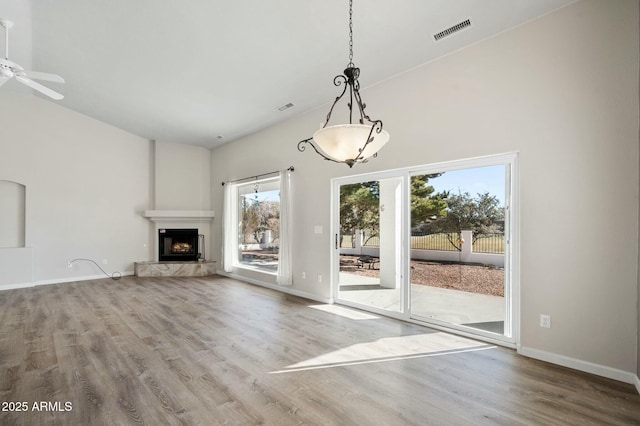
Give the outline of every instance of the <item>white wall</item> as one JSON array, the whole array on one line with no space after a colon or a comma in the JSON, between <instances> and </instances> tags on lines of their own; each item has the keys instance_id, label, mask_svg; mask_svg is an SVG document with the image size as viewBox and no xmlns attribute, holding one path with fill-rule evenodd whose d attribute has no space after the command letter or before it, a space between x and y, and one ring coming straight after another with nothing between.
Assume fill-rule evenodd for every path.
<instances>
[{"instance_id":1,"label":"white wall","mask_svg":"<svg viewBox=\"0 0 640 426\"><path fill-rule=\"evenodd\" d=\"M52 102L29 94L2 90L0 98L0 180L19 182L26 186L26 226L25 245L33 250L33 282L70 281L77 278L100 275L100 271L92 264L78 262L68 269L67 262L79 257L94 259L107 271L132 272L134 261L150 259L150 225L141 215L141 211L150 208L150 142L62 107ZM25 276L24 265L0 261L4 268L21 269L1 271L6 276ZM11 258L16 256L3 249L0 255ZM3 282L4 287L22 283Z\"/></svg>"},{"instance_id":2,"label":"white wall","mask_svg":"<svg viewBox=\"0 0 640 426\"><path fill-rule=\"evenodd\" d=\"M309 149L303 154L296 150L297 141L310 136L326 115L326 106L212 151L213 208L222 211L222 190L218 182L293 166L293 239L294 290L323 298L330 298L330 179L339 176L515 151L520 152L521 262L521 344L542 353L549 353L625 372L636 372L637 352L639 143L638 139L639 113L638 85L639 67L638 0L603 1L585 0L362 91L371 117L382 119L392 138L378 158L352 169L322 160ZM220 260L221 221L214 222L214 258ZM540 313L551 314L553 327L545 330L538 326ZM327 75L328 98L336 90ZM315 224L323 227L324 234L313 234ZM322 284L316 281L318 273L324 277Z\"/></svg>"},{"instance_id":3,"label":"white wall","mask_svg":"<svg viewBox=\"0 0 640 426\"><path fill-rule=\"evenodd\" d=\"M209 210L211 206L211 160L209 150L203 147L160 141L154 142L155 158L155 209L162 210Z\"/></svg>"}]
</instances>

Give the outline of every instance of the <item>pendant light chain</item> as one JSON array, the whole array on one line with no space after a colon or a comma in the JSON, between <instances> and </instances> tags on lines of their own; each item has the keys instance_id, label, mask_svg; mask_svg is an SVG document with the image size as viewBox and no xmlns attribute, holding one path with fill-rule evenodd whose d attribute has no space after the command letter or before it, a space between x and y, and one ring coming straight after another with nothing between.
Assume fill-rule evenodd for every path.
<instances>
[{"instance_id":1,"label":"pendant light chain","mask_svg":"<svg viewBox=\"0 0 640 426\"><path fill-rule=\"evenodd\" d=\"M366 105L361 99L359 81L360 69L353 64L353 0L349 0L349 63L343 73L334 77L333 84L337 87L341 87L341 91L334 101L330 108L325 121L312 137L299 141L297 147L300 152L304 152L307 144L320 156L326 160L338 163L342 163L352 167L356 164L365 162L370 158L375 158L379 149L386 144L389 139L389 133L383 129L383 124L381 120L372 120L365 112ZM329 125L334 108L344 96L347 102L348 114L348 124ZM353 114L355 108L357 115L357 123L353 123Z\"/></svg>"},{"instance_id":2,"label":"pendant light chain","mask_svg":"<svg viewBox=\"0 0 640 426\"><path fill-rule=\"evenodd\" d=\"M349 2L349 59L348 68L352 68L354 67L353 60L353 32L352 13L353 15L352 7L353 1L351 0Z\"/></svg>"}]
</instances>

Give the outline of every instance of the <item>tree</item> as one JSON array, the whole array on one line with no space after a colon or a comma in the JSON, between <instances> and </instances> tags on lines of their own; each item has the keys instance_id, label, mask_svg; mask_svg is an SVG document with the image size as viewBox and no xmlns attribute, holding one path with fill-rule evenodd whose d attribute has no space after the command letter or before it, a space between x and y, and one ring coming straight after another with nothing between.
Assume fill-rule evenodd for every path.
<instances>
[{"instance_id":1,"label":"tree","mask_svg":"<svg viewBox=\"0 0 640 426\"><path fill-rule=\"evenodd\" d=\"M500 207L498 199L487 192L483 193L478 193L477 197L473 197L467 192L459 194L448 194L446 199L447 207L447 215L436 220L429 225L430 231L437 233L446 233L449 241L457 250L461 251L462 230L471 230L473 233L473 243L484 235L504 232L504 208Z\"/></svg>"},{"instance_id":2,"label":"tree","mask_svg":"<svg viewBox=\"0 0 640 426\"><path fill-rule=\"evenodd\" d=\"M249 242L248 236L251 235L256 241L259 234L260 221L258 215L257 210L255 207L255 201L244 197L241 199L242 221L242 242L245 243Z\"/></svg>"},{"instance_id":3,"label":"tree","mask_svg":"<svg viewBox=\"0 0 640 426\"><path fill-rule=\"evenodd\" d=\"M435 178L440 176L444 173L414 176L411 179L411 225L412 229L421 228L432 221L438 218L446 216L447 212L447 204L446 199L448 192L434 194L435 190L434 187L428 184L429 179Z\"/></svg>"},{"instance_id":4,"label":"tree","mask_svg":"<svg viewBox=\"0 0 640 426\"><path fill-rule=\"evenodd\" d=\"M379 186L377 181L375 182L366 182L354 184L342 185L340 188L340 221L341 235L350 235L354 238L356 230L365 230L369 231L369 237L379 235Z\"/></svg>"},{"instance_id":5,"label":"tree","mask_svg":"<svg viewBox=\"0 0 640 426\"><path fill-rule=\"evenodd\" d=\"M266 230L270 230L274 241L279 238L279 203L274 201L261 201L252 199L244 196L241 201L242 217L242 228L243 242L248 243L250 235L256 243L261 242L262 236Z\"/></svg>"},{"instance_id":6,"label":"tree","mask_svg":"<svg viewBox=\"0 0 640 426\"><path fill-rule=\"evenodd\" d=\"M340 219L341 235L350 235L354 238L356 230L367 231L368 239L379 235L379 222L380 218L379 211L379 181L370 181L353 184L341 185L340 190ZM445 199L446 193L434 194L434 187L427 184L429 179L443 175L441 173L416 176L411 178L411 209L412 225L427 222L446 214L447 205Z\"/></svg>"}]
</instances>

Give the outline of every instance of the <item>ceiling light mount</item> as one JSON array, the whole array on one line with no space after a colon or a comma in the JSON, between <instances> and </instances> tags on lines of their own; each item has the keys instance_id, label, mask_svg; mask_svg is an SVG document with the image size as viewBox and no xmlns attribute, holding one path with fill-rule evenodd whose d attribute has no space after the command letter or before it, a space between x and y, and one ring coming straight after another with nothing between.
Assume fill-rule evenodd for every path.
<instances>
[{"instance_id":1,"label":"ceiling light mount","mask_svg":"<svg viewBox=\"0 0 640 426\"><path fill-rule=\"evenodd\" d=\"M6 29L9 29L13 27L14 23L12 21L5 19L1 19L0 17L0 26L1 26Z\"/></svg>"},{"instance_id":2,"label":"ceiling light mount","mask_svg":"<svg viewBox=\"0 0 640 426\"><path fill-rule=\"evenodd\" d=\"M305 144L309 144L317 153L326 160L346 164L350 167L357 163L364 163L371 157L376 157L379 150L389 139L389 134L383 128L382 120L372 120L365 112L366 105L361 99L359 82L360 70L353 63L353 41L352 6L353 0L349 0L349 63L343 73L334 77L334 85L338 87L343 86L342 92L336 97L322 126L312 137L298 142L298 150L302 152L306 149ZM347 105L349 112L349 123L327 126L331 118L334 108L347 92L347 88L349 93L349 101ZM357 108L357 124L353 124L354 104Z\"/></svg>"}]
</instances>

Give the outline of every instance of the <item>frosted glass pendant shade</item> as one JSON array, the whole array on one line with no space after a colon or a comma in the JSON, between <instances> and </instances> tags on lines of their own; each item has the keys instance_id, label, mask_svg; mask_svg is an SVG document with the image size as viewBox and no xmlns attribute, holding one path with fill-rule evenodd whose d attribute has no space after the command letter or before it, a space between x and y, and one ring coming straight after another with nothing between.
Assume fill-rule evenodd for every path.
<instances>
[{"instance_id":1,"label":"frosted glass pendant shade","mask_svg":"<svg viewBox=\"0 0 640 426\"><path fill-rule=\"evenodd\" d=\"M314 133L313 139L326 156L338 162L353 162L356 158L361 157L356 162L360 162L372 156L380 150L389 140L389 134L384 129L380 134L374 130L372 134L373 141L367 145L361 155L360 150L365 144L371 130L372 125L358 124L341 124L322 128Z\"/></svg>"}]
</instances>

